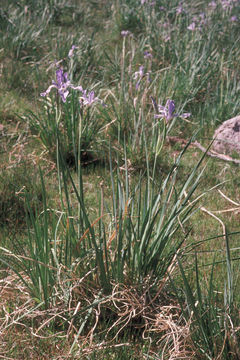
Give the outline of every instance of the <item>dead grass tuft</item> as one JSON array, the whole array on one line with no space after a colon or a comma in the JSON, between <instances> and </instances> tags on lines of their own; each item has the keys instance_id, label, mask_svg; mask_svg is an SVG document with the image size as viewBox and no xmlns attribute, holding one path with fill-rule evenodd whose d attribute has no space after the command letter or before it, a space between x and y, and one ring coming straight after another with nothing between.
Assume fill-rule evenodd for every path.
<instances>
[{"instance_id":1,"label":"dead grass tuft","mask_svg":"<svg viewBox=\"0 0 240 360\"><path fill-rule=\"evenodd\" d=\"M21 351L22 357L15 357L15 359L38 359L39 345L45 346L46 358L51 354L58 355L65 359L82 356L87 356L96 351L130 346L135 343L149 344L148 353L157 359L193 359L194 353L190 346L190 324L184 320L179 306L176 302L163 287L160 295L147 280L142 288L120 284L113 284L112 292L105 296L96 288L89 288L88 275L81 279L72 278L67 297L65 281L58 285L58 291L55 291L55 299L49 309L45 310L42 304L36 303L30 295L28 289L18 281L18 277L9 271L9 275L0 281L1 312L0 323L0 354L10 354ZM33 351L33 344L37 348ZM43 354L40 358L45 359ZM28 281L26 275L24 279Z\"/></svg>"}]
</instances>

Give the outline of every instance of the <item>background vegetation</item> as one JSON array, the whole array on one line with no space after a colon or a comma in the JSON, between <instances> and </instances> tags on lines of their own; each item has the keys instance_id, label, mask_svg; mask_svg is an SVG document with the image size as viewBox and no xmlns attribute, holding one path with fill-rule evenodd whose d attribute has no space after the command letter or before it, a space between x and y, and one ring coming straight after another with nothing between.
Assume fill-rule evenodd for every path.
<instances>
[{"instance_id":1,"label":"background vegetation","mask_svg":"<svg viewBox=\"0 0 240 360\"><path fill-rule=\"evenodd\" d=\"M196 146L196 141L207 149L211 144L215 130L222 122L239 114L239 54L239 0L194 1L144 0L84 1L74 0L34 0L2 1L0 11L0 138L1 163L0 174L0 293L0 358L11 359L240 359L239 316L239 216L240 202L238 164L210 157Z\"/></svg>"}]
</instances>

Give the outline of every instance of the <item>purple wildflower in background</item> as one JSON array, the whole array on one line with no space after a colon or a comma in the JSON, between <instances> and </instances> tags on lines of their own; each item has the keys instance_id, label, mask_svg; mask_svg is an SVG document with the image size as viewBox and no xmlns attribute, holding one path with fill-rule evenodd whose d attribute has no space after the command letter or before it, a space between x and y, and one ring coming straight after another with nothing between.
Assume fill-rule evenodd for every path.
<instances>
[{"instance_id":1,"label":"purple wildflower in background","mask_svg":"<svg viewBox=\"0 0 240 360\"><path fill-rule=\"evenodd\" d=\"M196 24L197 23L193 22L186 28L189 30L194 31L196 28Z\"/></svg>"},{"instance_id":2,"label":"purple wildflower in background","mask_svg":"<svg viewBox=\"0 0 240 360\"><path fill-rule=\"evenodd\" d=\"M221 0L221 4L223 9L226 10L227 10L231 11L235 5L235 4L240 3L240 1L238 0Z\"/></svg>"},{"instance_id":3,"label":"purple wildflower in background","mask_svg":"<svg viewBox=\"0 0 240 360\"><path fill-rule=\"evenodd\" d=\"M176 14L180 14L184 12L183 7L184 6L180 5L176 8Z\"/></svg>"},{"instance_id":4,"label":"purple wildflower in background","mask_svg":"<svg viewBox=\"0 0 240 360\"><path fill-rule=\"evenodd\" d=\"M52 85L50 85L46 91L40 94L40 95L44 97L50 93L50 92L53 88L57 89L59 95L64 103L66 102L66 99L69 93L69 90L67 89L71 88L75 90L83 91L82 87L80 86L76 86L78 87L73 86L68 79L68 77L67 73L63 73L63 71L61 68L56 70L56 81L52 81Z\"/></svg>"},{"instance_id":5,"label":"purple wildflower in background","mask_svg":"<svg viewBox=\"0 0 240 360\"><path fill-rule=\"evenodd\" d=\"M175 104L173 100L168 99L165 106L159 105L158 105L153 97L151 97L154 108L156 113L154 116L156 118L163 118L166 120L166 124L167 123L173 119L175 117L179 117L186 118L192 115L189 113L182 113L184 114L175 113Z\"/></svg>"},{"instance_id":6,"label":"purple wildflower in background","mask_svg":"<svg viewBox=\"0 0 240 360\"><path fill-rule=\"evenodd\" d=\"M144 51L144 58L147 59L151 59L152 58L152 54L148 51Z\"/></svg>"},{"instance_id":7,"label":"purple wildflower in background","mask_svg":"<svg viewBox=\"0 0 240 360\"><path fill-rule=\"evenodd\" d=\"M170 26L171 25L167 22L166 22L162 24L162 26L164 29L168 29Z\"/></svg>"},{"instance_id":8,"label":"purple wildflower in background","mask_svg":"<svg viewBox=\"0 0 240 360\"><path fill-rule=\"evenodd\" d=\"M215 9L217 6L216 2L215 1L211 1L209 4L209 6Z\"/></svg>"},{"instance_id":9,"label":"purple wildflower in background","mask_svg":"<svg viewBox=\"0 0 240 360\"><path fill-rule=\"evenodd\" d=\"M196 16L193 16L192 21L192 22L187 28L187 29L192 31L199 30L201 31L202 30L202 26L207 24L207 21L206 14L203 12Z\"/></svg>"},{"instance_id":10,"label":"purple wildflower in background","mask_svg":"<svg viewBox=\"0 0 240 360\"><path fill-rule=\"evenodd\" d=\"M183 2L181 1L178 5L176 9L176 14L179 14L186 13L185 9L183 7Z\"/></svg>"},{"instance_id":11,"label":"purple wildflower in background","mask_svg":"<svg viewBox=\"0 0 240 360\"><path fill-rule=\"evenodd\" d=\"M134 80L137 80L136 87L136 89L138 89L141 81L144 75L144 66L141 65L139 68L139 71L135 72L134 75Z\"/></svg>"},{"instance_id":12,"label":"purple wildflower in background","mask_svg":"<svg viewBox=\"0 0 240 360\"><path fill-rule=\"evenodd\" d=\"M227 9L231 10L233 6L232 1L230 0L221 0L221 4L223 9L225 10L229 10Z\"/></svg>"},{"instance_id":13,"label":"purple wildflower in background","mask_svg":"<svg viewBox=\"0 0 240 360\"><path fill-rule=\"evenodd\" d=\"M90 91L87 96L87 91L85 90L83 90L83 94L82 95L79 99L82 106L90 106L96 102L100 102L103 106L107 106L97 97L95 97L95 95L94 91Z\"/></svg>"},{"instance_id":14,"label":"purple wildflower in background","mask_svg":"<svg viewBox=\"0 0 240 360\"><path fill-rule=\"evenodd\" d=\"M149 2L149 0L141 0L141 5L142 5ZM152 6L153 6L157 3L155 1L151 1L150 4Z\"/></svg>"},{"instance_id":15,"label":"purple wildflower in background","mask_svg":"<svg viewBox=\"0 0 240 360\"><path fill-rule=\"evenodd\" d=\"M122 30L121 32L121 36L125 37L131 34L132 33L128 30Z\"/></svg>"},{"instance_id":16,"label":"purple wildflower in background","mask_svg":"<svg viewBox=\"0 0 240 360\"><path fill-rule=\"evenodd\" d=\"M199 14L199 24L202 25L206 25L207 21L206 16L207 15L203 12Z\"/></svg>"},{"instance_id":17,"label":"purple wildflower in background","mask_svg":"<svg viewBox=\"0 0 240 360\"><path fill-rule=\"evenodd\" d=\"M74 51L77 47L74 45L73 44L70 50L69 49L68 57L71 58L73 56L74 52Z\"/></svg>"},{"instance_id":18,"label":"purple wildflower in background","mask_svg":"<svg viewBox=\"0 0 240 360\"><path fill-rule=\"evenodd\" d=\"M235 22L238 21L237 15L236 17L235 15L231 17L230 20L231 22Z\"/></svg>"},{"instance_id":19,"label":"purple wildflower in background","mask_svg":"<svg viewBox=\"0 0 240 360\"><path fill-rule=\"evenodd\" d=\"M150 76L149 72L145 73L144 72L144 66L141 65L139 68L139 71L135 72L134 75L134 80L137 80L136 85L136 90L138 90L141 81L144 76L147 76L147 81L150 82L151 82Z\"/></svg>"}]
</instances>

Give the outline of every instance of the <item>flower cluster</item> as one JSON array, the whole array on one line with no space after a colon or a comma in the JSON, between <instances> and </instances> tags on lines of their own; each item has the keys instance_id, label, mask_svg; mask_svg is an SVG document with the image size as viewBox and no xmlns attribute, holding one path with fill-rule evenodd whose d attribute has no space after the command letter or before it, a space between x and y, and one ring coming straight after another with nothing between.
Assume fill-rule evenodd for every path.
<instances>
[{"instance_id":1,"label":"flower cluster","mask_svg":"<svg viewBox=\"0 0 240 360\"><path fill-rule=\"evenodd\" d=\"M67 89L71 88L75 90L78 90L82 92L83 90L81 86L76 86L76 88L73 84L72 85L68 79L68 76L66 72L64 74L63 71L61 68L56 70L56 81L52 81L52 85L50 85L46 91L40 94L43 97L49 94L52 89L55 88L57 89L59 95L64 103L66 102L67 97L69 93L69 90Z\"/></svg>"},{"instance_id":2,"label":"flower cluster","mask_svg":"<svg viewBox=\"0 0 240 360\"><path fill-rule=\"evenodd\" d=\"M50 93L53 88L57 89L58 94L61 98L64 103L65 103L67 98L69 94L69 88L80 91L83 95L79 97L80 104L84 106L89 105L89 106L96 102L100 102L103 106L104 105L102 101L94 95L94 91L90 91L87 95L87 90L83 90L82 86L75 86L68 80L68 76L66 72L64 73L62 69L61 68L56 70L56 81L52 81L52 85L50 85L46 91L40 94L40 95L44 97ZM72 50L76 49L72 47L72 48L69 52Z\"/></svg>"},{"instance_id":3,"label":"flower cluster","mask_svg":"<svg viewBox=\"0 0 240 360\"><path fill-rule=\"evenodd\" d=\"M177 15L184 13L186 13L186 11L183 6L183 2L181 1L178 5L176 9L176 14L179 14Z\"/></svg>"},{"instance_id":4,"label":"flower cluster","mask_svg":"<svg viewBox=\"0 0 240 360\"><path fill-rule=\"evenodd\" d=\"M221 0L221 3L223 10L232 10L233 6L233 1L231 0Z\"/></svg>"},{"instance_id":5,"label":"flower cluster","mask_svg":"<svg viewBox=\"0 0 240 360\"><path fill-rule=\"evenodd\" d=\"M187 29L193 31L199 29L197 30L201 30L202 26L206 25L207 23L207 19L205 13L200 13L199 16L194 16L192 20L193 20L191 24L187 27Z\"/></svg>"}]
</instances>

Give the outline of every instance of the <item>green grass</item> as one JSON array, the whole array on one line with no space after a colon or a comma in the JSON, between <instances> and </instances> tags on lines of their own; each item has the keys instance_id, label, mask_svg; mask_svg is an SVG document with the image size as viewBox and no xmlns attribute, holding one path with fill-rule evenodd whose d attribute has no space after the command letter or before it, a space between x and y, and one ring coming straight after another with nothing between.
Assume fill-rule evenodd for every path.
<instances>
[{"instance_id":1,"label":"green grass","mask_svg":"<svg viewBox=\"0 0 240 360\"><path fill-rule=\"evenodd\" d=\"M239 114L239 1L231 2L228 8L219 0L214 8L206 1L185 1L181 12L179 1L120 1L38 0L2 1L0 12L0 157L0 257L1 261L0 342L0 355L16 359L155 359L170 359L176 356L191 359L239 359L239 345L239 224L238 217L240 199L238 165L209 157L187 142L196 140L206 147L210 144L215 130L223 121ZM55 88L45 97L40 96L56 78L56 66L61 66L73 86L81 85L88 95L92 90L101 101L83 106L84 94L71 88L64 104ZM161 106L169 99L175 100L176 113L192 113L187 120L177 116L169 120L156 118L152 98ZM77 46L72 57L67 57L72 45ZM196 28L193 32L187 28L194 20ZM120 33L127 30L129 34L125 37ZM178 142L171 141L170 137L179 138ZM230 20L237 15L237 21Z\"/></svg>"}]
</instances>

